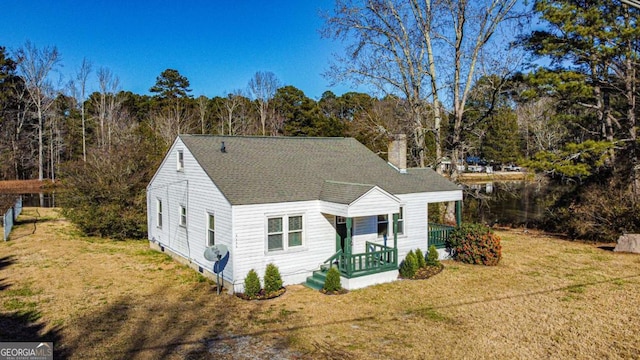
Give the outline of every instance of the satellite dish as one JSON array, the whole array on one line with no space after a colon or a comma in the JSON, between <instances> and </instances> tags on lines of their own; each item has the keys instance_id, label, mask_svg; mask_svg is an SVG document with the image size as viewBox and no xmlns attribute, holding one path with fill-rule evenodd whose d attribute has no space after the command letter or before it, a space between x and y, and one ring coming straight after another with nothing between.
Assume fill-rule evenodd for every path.
<instances>
[{"instance_id":1,"label":"satellite dish","mask_svg":"<svg viewBox=\"0 0 640 360\"><path fill-rule=\"evenodd\" d=\"M214 245L206 248L204 254L205 259L209 261L218 261L222 258L226 256L228 254L228 250L227 246L222 244L217 244L219 245Z\"/></svg>"},{"instance_id":2,"label":"satellite dish","mask_svg":"<svg viewBox=\"0 0 640 360\"><path fill-rule=\"evenodd\" d=\"M221 288L220 273L223 271L227 264L229 259L229 252L227 246L222 244L210 246L205 249L204 256L206 260L214 262L213 270L216 275L217 293L219 296Z\"/></svg>"},{"instance_id":3,"label":"satellite dish","mask_svg":"<svg viewBox=\"0 0 640 360\"><path fill-rule=\"evenodd\" d=\"M225 256L224 256L218 261L216 261L213 267L213 272L217 274L221 273L223 271L227 264L229 259L229 252L227 252Z\"/></svg>"}]
</instances>

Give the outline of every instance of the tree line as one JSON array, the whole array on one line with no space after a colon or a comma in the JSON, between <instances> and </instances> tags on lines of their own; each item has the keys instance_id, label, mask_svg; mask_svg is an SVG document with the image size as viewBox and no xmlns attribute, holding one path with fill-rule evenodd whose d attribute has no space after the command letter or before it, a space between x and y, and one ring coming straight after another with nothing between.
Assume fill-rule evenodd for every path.
<instances>
[{"instance_id":1,"label":"tree line","mask_svg":"<svg viewBox=\"0 0 640 360\"><path fill-rule=\"evenodd\" d=\"M94 69L86 59L67 82L54 84L51 80L61 61L56 47L38 48L29 42L13 52L0 48L0 179L80 177L93 165L95 173L116 168L145 170L138 187L119 195L123 199L139 192L175 137L181 133L275 136L353 136L384 158L389 137L404 132L409 140L409 166L430 166L441 172L441 163L471 156L499 163L519 163L549 176L553 181L579 184L576 191L552 205L546 226L566 230L568 222L575 236L594 237L604 232L612 234L639 228L638 205L640 198L637 127L638 10L618 1L537 0L530 9L514 0L461 1L337 0L334 11L326 15L322 36L344 43L344 52L335 57L325 75L335 83L367 84L375 93L348 92L339 96L327 90L319 99L311 99L294 86L281 84L274 72L257 71L245 87L216 97L193 96L188 79L175 69L165 69L149 87L150 96L123 91L116 75L107 68ZM131 189L122 179L103 176L95 183ZM98 89L87 89L90 77L97 79ZM533 14L540 22L534 31L529 23ZM454 165L451 175L455 180L457 169ZM136 160L136 166L121 159Z\"/></svg>"}]
</instances>

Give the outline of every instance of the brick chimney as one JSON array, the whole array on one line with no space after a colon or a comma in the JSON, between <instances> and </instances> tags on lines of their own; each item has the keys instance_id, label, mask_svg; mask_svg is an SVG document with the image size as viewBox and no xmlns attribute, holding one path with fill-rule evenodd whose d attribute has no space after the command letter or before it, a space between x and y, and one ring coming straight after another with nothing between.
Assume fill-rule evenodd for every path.
<instances>
[{"instance_id":1,"label":"brick chimney","mask_svg":"<svg viewBox=\"0 0 640 360\"><path fill-rule=\"evenodd\" d=\"M395 167L402 173L406 173L407 163L407 140L405 134L394 134L390 139L388 146L388 163Z\"/></svg>"}]
</instances>

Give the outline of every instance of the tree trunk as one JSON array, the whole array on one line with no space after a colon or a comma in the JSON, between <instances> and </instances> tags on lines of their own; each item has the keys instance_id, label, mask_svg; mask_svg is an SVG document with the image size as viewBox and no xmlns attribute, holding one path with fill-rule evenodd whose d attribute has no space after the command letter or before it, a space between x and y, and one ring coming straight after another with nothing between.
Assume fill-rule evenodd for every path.
<instances>
[{"instance_id":1,"label":"tree trunk","mask_svg":"<svg viewBox=\"0 0 640 360\"><path fill-rule=\"evenodd\" d=\"M44 178L44 162L43 155L44 157L43 138L43 115L40 103L37 107L38 107L38 180L42 181Z\"/></svg>"}]
</instances>

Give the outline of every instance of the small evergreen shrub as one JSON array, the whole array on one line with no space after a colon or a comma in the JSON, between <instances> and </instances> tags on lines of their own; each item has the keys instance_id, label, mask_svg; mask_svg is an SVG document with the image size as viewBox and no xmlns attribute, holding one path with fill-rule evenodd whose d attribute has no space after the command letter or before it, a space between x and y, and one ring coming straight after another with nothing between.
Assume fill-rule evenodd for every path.
<instances>
[{"instance_id":1,"label":"small evergreen shrub","mask_svg":"<svg viewBox=\"0 0 640 360\"><path fill-rule=\"evenodd\" d=\"M341 283L340 274L339 270L335 267L331 267L328 271L326 277L323 289L327 292L336 292L342 289Z\"/></svg>"},{"instance_id":2,"label":"small evergreen shrub","mask_svg":"<svg viewBox=\"0 0 640 360\"><path fill-rule=\"evenodd\" d=\"M256 298L260 292L261 288L260 280L255 270L251 269L245 278L244 283L244 293L247 298L252 299Z\"/></svg>"},{"instance_id":3,"label":"small evergreen shrub","mask_svg":"<svg viewBox=\"0 0 640 360\"><path fill-rule=\"evenodd\" d=\"M418 248L417 250L416 248L415 254L417 261L418 268L423 268L427 266L427 262L425 261L425 257L422 251Z\"/></svg>"},{"instance_id":4,"label":"small evergreen shrub","mask_svg":"<svg viewBox=\"0 0 640 360\"><path fill-rule=\"evenodd\" d=\"M451 252L453 258L458 261L471 264L482 264L490 266L497 265L501 258L501 249L500 238L493 233L492 229L481 224L463 224L451 232L447 245Z\"/></svg>"},{"instance_id":5,"label":"small evergreen shrub","mask_svg":"<svg viewBox=\"0 0 640 360\"><path fill-rule=\"evenodd\" d=\"M431 245L428 250L427 261L426 259L426 264L430 266L436 266L440 264L438 259L439 255L435 245Z\"/></svg>"},{"instance_id":6,"label":"small evergreen shrub","mask_svg":"<svg viewBox=\"0 0 640 360\"><path fill-rule=\"evenodd\" d=\"M264 277L264 290L267 295L277 291L282 288L283 284L279 270L275 264L271 263L267 265Z\"/></svg>"},{"instance_id":7,"label":"small evergreen shrub","mask_svg":"<svg viewBox=\"0 0 640 360\"><path fill-rule=\"evenodd\" d=\"M417 259L412 249L406 256L399 269L400 275L404 278L413 278L415 275L418 268L418 264Z\"/></svg>"}]
</instances>

